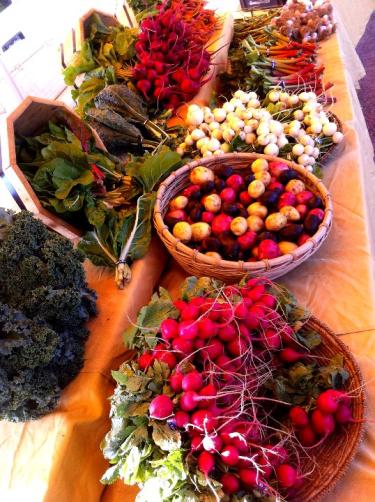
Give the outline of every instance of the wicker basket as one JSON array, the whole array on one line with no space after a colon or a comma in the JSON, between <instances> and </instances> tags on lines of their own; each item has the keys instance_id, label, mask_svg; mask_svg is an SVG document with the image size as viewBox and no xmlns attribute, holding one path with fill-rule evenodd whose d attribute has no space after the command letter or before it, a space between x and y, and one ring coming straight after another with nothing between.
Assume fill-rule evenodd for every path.
<instances>
[{"instance_id":1,"label":"wicker basket","mask_svg":"<svg viewBox=\"0 0 375 502\"><path fill-rule=\"evenodd\" d=\"M332 224L333 207L330 195L325 187L323 182L300 166L292 162L270 156L253 153L235 153L223 155L219 157L208 157L189 163L173 173L161 184L157 194L157 198L154 211L154 224L161 239L176 261L189 273L200 276L208 275L229 283L239 282L245 273L254 276L265 276L272 279L282 276L299 265L315 252L321 245L327 236ZM167 211L170 200L189 184L189 172L198 165L204 165L214 170L222 164L230 164L237 173L249 167L250 163L258 158L262 158L271 161L277 160L285 163L300 173L301 178L309 189L322 198L325 208L325 216L317 232L308 241L291 253L271 260L266 259L256 262L230 261L212 258L190 248L174 237L164 222L163 219Z\"/></svg>"},{"instance_id":2,"label":"wicker basket","mask_svg":"<svg viewBox=\"0 0 375 502\"><path fill-rule=\"evenodd\" d=\"M326 165L332 160L339 154L343 151L344 141L340 143L331 145L327 151L323 154L319 161L322 166ZM337 127L337 131L343 133L343 127L341 122L339 118L332 112L328 112L327 115L329 119L335 123Z\"/></svg>"},{"instance_id":3,"label":"wicker basket","mask_svg":"<svg viewBox=\"0 0 375 502\"><path fill-rule=\"evenodd\" d=\"M302 465L304 473L314 469L311 475L301 488L287 500L295 502L317 502L335 487L348 468L356 453L365 431L365 422L351 423L339 429L325 440L320 446L309 450L311 458L303 460ZM321 335L323 343L314 350L314 354L328 358L340 353L344 356L344 365L350 376L349 385L346 390L355 397L350 401L354 420L364 420L366 410L366 400L362 375L357 363L347 346L325 325L314 317L311 317L306 326L316 331Z\"/></svg>"}]
</instances>

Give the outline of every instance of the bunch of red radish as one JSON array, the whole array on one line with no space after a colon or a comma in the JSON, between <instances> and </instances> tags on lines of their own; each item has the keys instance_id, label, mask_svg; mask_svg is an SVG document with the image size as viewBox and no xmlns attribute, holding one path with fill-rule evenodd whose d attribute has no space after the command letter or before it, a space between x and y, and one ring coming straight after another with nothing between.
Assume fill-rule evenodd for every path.
<instances>
[{"instance_id":1,"label":"bunch of red radish","mask_svg":"<svg viewBox=\"0 0 375 502\"><path fill-rule=\"evenodd\" d=\"M152 419L167 420L170 427L179 429L183 433L184 447L191 449L189 455L196 466L206 477L219 480L225 493L229 495L243 491L248 492L254 489L266 494L274 493L274 480L280 490L295 490L302 482L303 476L299 469L298 460L290 433L281 430L276 433L277 421L273 422L273 416L279 403L271 394L267 395L263 384L272 377L273 371L286 363L293 363L304 358L307 354L298 343L293 330L277 310L277 298L269 291L270 281L261 279L251 279L243 286L227 286L216 297L198 296L191 298L189 302L179 300L174 303L180 313L179 320L165 319L161 325L159 341L155 348L140 355L138 359L139 368L145 371L157 360L166 363L171 371L169 379L170 393L158 395L150 402L149 413Z\"/></svg>"},{"instance_id":2,"label":"bunch of red radish","mask_svg":"<svg viewBox=\"0 0 375 502\"><path fill-rule=\"evenodd\" d=\"M141 32L135 45L137 62L133 71L133 75L137 88L143 95L147 101L156 102L159 107L174 109L193 98L205 82L204 78L210 68L211 55L197 39L193 23L188 23L183 20L181 12L177 9L167 8L162 8L157 15L144 19L140 26Z\"/></svg>"},{"instance_id":3,"label":"bunch of red radish","mask_svg":"<svg viewBox=\"0 0 375 502\"><path fill-rule=\"evenodd\" d=\"M316 403L316 407L308 414L304 408L299 406L295 406L290 409L289 416L292 424L296 430L300 443L305 447L315 446L321 443L335 431L336 427L354 422L350 405L350 396L341 390L329 389L320 394L317 398Z\"/></svg>"}]
</instances>

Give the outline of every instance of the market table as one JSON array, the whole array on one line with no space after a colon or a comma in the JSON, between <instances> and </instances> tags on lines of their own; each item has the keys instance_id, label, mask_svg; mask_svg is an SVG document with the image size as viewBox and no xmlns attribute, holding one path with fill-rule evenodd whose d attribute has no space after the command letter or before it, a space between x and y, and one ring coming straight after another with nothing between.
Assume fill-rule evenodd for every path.
<instances>
[{"instance_id":1,"label":"market table","mask_svg":"<svg viewBox=\"0 0 375 502\"><path fill-rule=\"evenodd\" d=\"M364 171L370 168L363 151L367 131L360 128L362 112L356 105L351 91L354 87L346 70L339 34L322 43L320 58L326 67L325 79L335 83L332 93L337 99L337 103L332 106L332 110L344 124L345 142L342 150L324 171L324 181L333 196L334 206L334 223L329 237L316 254L292 272L278 280L289 287L301 303L307 306L315 316L330 326L351 349L359 363L365 379L368 398L368 420L375 420L375 328L374 295L372 279L372 259L370 249L365 196ZM334 492L328 495L324 502L338 501L343 502L373 502L375 498L375 434L369 424L367 435L356 458ZM172 259L160 283L176 296L180 284L187 275ZM118 482L104 491L102 502L132 502L135 492L134 487L128 487ZM337 448L346 447L344 441Z\"/></svg>"},{"instance_id":2,"label":"market table","mask_svg":"<svg viewBox=\"0 0 375 502\"><path fill-rule=\"evenodd\" d=\"M56 411L40 420L26 424L0 423L0 492L2 501L17 501L26 496L29 502L51 501L55 502L98 502L132 502L137 489L118 483L105 489L98 481L106 466L99 448L100 441L110 425L108 418L108 399L113 389L109 369L116 369L125 356L121 335L140 307L147 302L164 268L167 253L155 241L148 255L133 266L133 279L126 291L116 291L111 277L102 270L88 267L89 285L98 291L100 315L91 324L91 336L87 345L85 366L81 373L63 392L61 403ZM360 143L362 131L358 126L349 84L337 36L323 43L321 52L327 68L326 78L335 82L334 93L338 101L332 109L343 120L346 140L343 152L325 169L325 181L333 196L335 207L334 224L329 238L315 255L293 272L281 279L311 311L341 336L357 357L367 382L369 419L375 420L375 363L375 319L373 311L373 292L371 278L371 258L366 220L363 175L367 166L361 156ZM356 499L365 502L375 501L375 437L370 429L356 459L334 493L327 497L327 501L351 502ZM175 294L186 274L171 260L160 282Z\"/></svg>"}]
</instances>

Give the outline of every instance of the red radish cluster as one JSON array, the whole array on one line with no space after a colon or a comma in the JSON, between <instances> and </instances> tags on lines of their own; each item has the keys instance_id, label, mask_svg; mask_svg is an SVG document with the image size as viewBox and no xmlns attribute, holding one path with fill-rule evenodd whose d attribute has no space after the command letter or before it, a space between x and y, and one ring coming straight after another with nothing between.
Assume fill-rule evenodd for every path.
<instances>
[{"instance_id":1,"label":"red radish cluster","mask_svg":"<svg viewBox=\"0 0 375 502\"><path fill-rule=\"evenodd\" d=\"M355 421L352 416L350 404L350 398L345 392L332 389L328 389L320 394L317 398L316 403L316 408L308 414L303 407L295 406L290 409L289 416L291 422L297 433L300 443L306 447L310 447L319 444L335 431L336 426L344 425Z\"/></svg>"},{"instance_id":2,"label":"red radish cluster","mask_svg":"<svg viewBox=\"0 0 375 502\"><path fill-rule=\"evenodd\" d=\"M281 490L289 490L302 480L294 457L288 451L288 439L267 434L268 417L255 403L260 388L258 381L262 376L262 368L277 366L282 351L295 349L296 340L293 331L277 311L277 299L270 291L271 281L255 278L248 281L242 286L228 286L216 297L193 297L188 301L178 300L173 303L179 312L178 320L168 318L163 320L160 327L160 338L154 349L141 354L138 359L139 368L146 370L156 360L166 363L171 370L168 380L170 391L155 397L150 403L149 414L152 419L167 420L171 428L180 430L184 440L185 447L189 447L197 467L206 477L213 477L221 482L225 493L229 495L241 490L250 491L256 489L269 494L276 480Z\"/></svg>"},{"instance_id":3,"label":"red radish cluster","mask_svg":"<svg viewBox=\"0 0 375 502\"><path fill-rule=\"evenodd\" d=\"M275 258L292 252L316 233L324 218L324 210L321 198L306 188L298 173L281 162L268 162L264 159L256 159L251 166L251 171L244 174L235 173L231 166L221 165L214 171L203 166L195 167L190 174L191 184L170 202L169 210L164 220L175 237L194 249L218 259L252 261Z\"/></svg>"},{"instance_id":4,"label":"red radish cluster","mask_svg":"<svg viewBox=\"0 0 375 502\"><path fill-rule=\"evenodd\" d=\"M204 82L203 78L207 74L210 64L210 54L205 50L203 45L197 42L194 29L194 24L186 23L178 9L163 8L157 15L144 19L140 25L141 31L135 46L137 62L133 71L133 75L137 88L143 95L147 101L152 101L165 108L175 109L181 104L192 99L198 92Z\"/></svg>"}]
</instances>

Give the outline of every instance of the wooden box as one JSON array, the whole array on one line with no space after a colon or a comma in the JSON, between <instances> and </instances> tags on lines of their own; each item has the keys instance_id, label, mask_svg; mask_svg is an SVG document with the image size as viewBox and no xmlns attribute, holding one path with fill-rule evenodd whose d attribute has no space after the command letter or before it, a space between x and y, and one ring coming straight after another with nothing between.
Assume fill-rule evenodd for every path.
<instances>
[{"instance_id":1,"label":"wooden box","mask_svg":"<svg viewBox=\"0 0 375 502\"><path fill-rule=\"evenodd\" d=\"M31 136L37 134L45 124L55 116L58 110L64 109L70 114L75 116L80 119L75 113L62 102L29 96L7 117L6 122L7 143L2 150L3 172L13 186L19 198L27 209L44 222L47 226L70 239L75 239L80 236L80 231L43 207L33 189L17 163L16 152L16 134L20 135ZM105 147L95 131L92 131L97 147L105 151Z\"/></svg>"}]
</instances>

